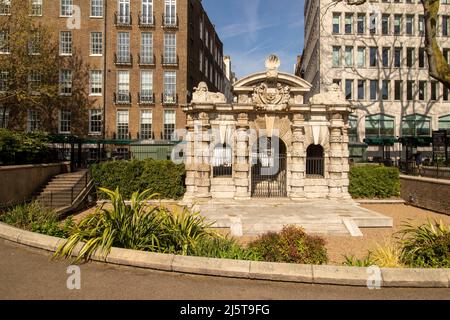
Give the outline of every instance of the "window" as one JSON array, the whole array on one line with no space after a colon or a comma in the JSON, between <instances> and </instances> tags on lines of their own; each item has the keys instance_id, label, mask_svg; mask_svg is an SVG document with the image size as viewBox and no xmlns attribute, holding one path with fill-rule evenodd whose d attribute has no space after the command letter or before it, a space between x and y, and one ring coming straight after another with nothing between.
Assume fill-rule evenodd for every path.
<instances>
[{"instance_id":1,"label":"window","mask_svg":"<svg viewBox=\"0 0 450 320\"><path fill-rule=\"evenodd\" d=\"M0 53L3 54L9 54L10 52L9 33L9 31L7 30L0 30Z\"/></svg>"},{"instance_id":2,"label":"window","mask_svg":"<svg viewBox=\"0 0 450 320\"><path fill-rule=\"evenodd\" d=\"M91 0L91 7L90 16L93 17L103 17L103 0Z\"/></svg>"},{"instance_id":3,"label":"window","mask_svg":"<svg viewBox=\"0 0 450 320\"><path fill-rule=\"evenodd\" d=\"M346 34L350 34L353 33L353 14L346 14L345 17L345 32Z\"/></svg>"},{"instance_id":4,"label":"window","mask_svg":"<svg viewBox=\"0 0 450 320\"><path fill-rule=\"evenodd\" d=\"M431 132L431 123L430 118L422 115L411 115L403 117L402 124L402 136L430 136Z\"/></svg>"},{"instance_id":5,"label":"window","mask_svg":"<svg viewBox=\"0 0 450 320\"><path fill-rule=\"evenodd\" d=\"M154 64L153 43L153 34L148 32L146 32L141 34L141 42L140 63L143 64Z\"/></svg>"},{"instance_id":6,"label":"window","mask_svg":"<svg viewBox=\"0 0 450 320\"><path fill-rule=\"evenodd\" d=\"M353 47L345 47L345 66L348 67L353 67Z\"/></svg>"},{"instance_id":7,"label":"window","mask_svg":"<svg viewBox=\"0 0 450 320\"><path fill-rule=\"evenodd\" d=\"M142 0L142 6L141 23L145 24L146 25L153 25L154 21L153 20L153 0Z\"/></svg>"},{"instance_id":8,"label":"window","mask_svg":"<svg viewBox=\"0 0 450 320\"><path fill-rule=\"evenodd\" d=\"M34 132L39 130L41 121L40 120L40 116L38 112L34 110L28 110L27 115L27 131L30 132Z\"/></svg>"},{"instance_id":9,"label":"window","mask_svg":"<svg viewBox=\"0 0 450 320\"><path fill-rule=\"evenodd\" d=\"M381 114L373 115L366 116L365 123L365 129L366 137L374 137L391 136L395 136L395 118L387 115Z\"/></svg>"},{"instance_id":10,"label":"window","mask_svg":"<svg viewBox=\"0 0 450 320\"><path fill-rule=\"evenodd\" d=\"M407 48L407 67L413 67L415 64L415 49L413 48Z\"/></svg>"},{"instance_id":11,"label":"window","mask_svg":"<svg viewBox=\"0 0 450 320\"><path fill-rule=\"evenodd\" d=\"M390 19L390 15L388 15L384 14L382 17L382 23L381 21L382 29L382 34L384 35L388 35L389 33L390 26L389 23Z\"/></svg>"},{"instance_id":12,"label":"window","mask_svg":"<svg viewBox=\"0 0 450 320\"><path fill-rule=\"evenodd\" d=\"M414 15L407 15L406 18L406 34L409 35L413 35L414 33Z\"/></svg>"},{"instance_id":13,"label":"window","mask_svg":"<svg viewBox=\"0 0 450 320\"><path fill-rule=\"evenodd\" d=\"M370 100L377 100L378 85L378 81L376 80L370 80Z\"/></svg>"},{"instance_id":14,"label":"window","mask_svg":"<svg viewBox=\"0 0 450 320\"><path fill-rule=\"evenodd\" d=\"M420 35L424 35L425 30L424 29L424 17L423 15L419 15L418 26L418 30Z\"/></svg>"},{"instance_id":15,"label":"window","mask_svg":"<svg viewBox=\"0 0 450 320\"><path fill-rule=\"evenodd\" d=\"M432 81L431 84L431 95L430 99L433 101L434 101L438 100L439 84L438 82L434 81Z\"/></svg>"},{"instance_id":16,"label":"window","mask_svg":"<svg viewBox=\"0 0 450 320\"><path fill-rule=\"evenodd\" d=\"M102 55L103 53L103 36L102 32L91 32L90 41L90 54L93 55Z\"/></svg>"},{"instance_id":17,"label":"window","mask_svg":"<svg viewBox=\"0 0 450 320\"><path fill-rule=\"evenodd\" d=\"M200 51L199 54L199 68L200 72L203 72L203 51Z\"/></svg>"},{"instance_id":18,"label":"window","mask_svg":"<svg viewBox=\"0 0 450 320\"><path fill-rule=\"evenodd\" d=\"M101 95L102 93L102 85L103 81L102 76L102 71L100 70L91 70L90 73L90 94L93 95Z\"/></svg>"},{"instance_id":19,"label":"window","mask_svg":"<svg viewBox=\"0 0 450 320\"><path fill-rule=\"evenodd\" d=\"M1 72L0 70L0 93L3 93L7 91L9 86L8 87L8 82L9 72L7 71L2 70Z\"/></svg>"},{"instance_id":20,"label":"window","mask_svg":"<svg viewBox=\"0 0 450 320\"><path fill-rule=\"evenodd\" d=\"M28 54L32 55L36 55L40 54L41 39L41 35L39 31L36 31L31 34L31 39L29 40L28 47Z\"/></svg>"},{"instance_id":21,"label":"window","mask_svg":"<svg viewBox=\"0 0 450 320\"><path fill-rule=\"evenodd\" d=\"M142 70L141 73L141 77L140 98L140 102L152 103L154 102L153 95L153 71L149 70Z\"/></svg>"},{"instance_id":22,"label":"window","mask_svg":"<svg viewBox=\"0 0 450 320\"><path fill-rule=\"evenodd\" d=\"M365 100L365 87L366 81L364 80L358 80L358 100Z\"/></svg>"},{"instance_id":23,"label":"window","mask_svg":"<svg viewBox=\"0 0 450 320\"><path fill-rule=\"evenodd\" d=\"M73 1L71 0L60 0L60 16L63 17L68 17L72 16L73 12Z\"/></svg>"},{"instance_id":24,"label":"window","mask_svg":"<svg viewBox=\"0 0 450 320\"><path fill-rule=\"evenodd\" d=\"M28 76L28 89L30 94L33 95L38 95L41 93L39 92L41 85L41 75L40 73L36 71L32 71Z\"/></svg>"},{"instance_id":25,"label":"window","mask_svg":"<svg viewBox=\"0 0 450 320\"><path fill-rule=\"evenodd\" d=\"M163 102L166 103L175 103L177 102L176 95L176 72L174 71L165 71L164 74L164 87Z\"/></svg>"},{"instance_id":26,"label":"window","mask_svg":"<svg viewBox=\"0 0 450 320\"><path fill-rule=\"evenodd\" d=\"M394 67L399 68L401 67L402 53L402 49L400 48L395 48L394 51Z\"/></svg>"},{"instance_id":27,"label":"window","mask_svg":"<svg viewBox=\"0 0 450 320\"><path fill-rule=\"evenodd\" d=\"M72 71L70 70L65 69L60 71L60 95L71 95L72 93Z\"/></svg>"},{"instance_id":28,"label":"window","mask_svg":"<svg viewBox=\"0 0 450 320\"><path fill-rule=\"evenodd\" d=\"M378 23L377 19L378 17L378 13L374 12L372 12L369 16L369 30L370 34L376 34L377 27Z\"/></svg>"},{"instance_id":29,"label":"window","mask_svg":"<svg viewBox=\"0 0 450 320\"><path fill-rule=\"evenodd\" d=\"M353 80L348 80L348 78L345 82L345 89L346 99L348 100L352 100L353 96Z\"/></svg>"},{"instance_id":30,"label":"window","mask_svg":"<svg viewBox=\"0 0 450 320\"><path fill-rule=\"evenodd\" d=\"M414 97L414 93L413 89L414 85L414 81L410 80L408 80L407 83L407 99L408 101L412 101Z\"/></svg>"},{"instance_id":31,"label":"window","mask_svg":"<svg viewBox=\"0 0 450 320\"><path fill-rule=\"evenodd\" d=\"M117 86L118 89L117 100L118 103L129 103L130 101L130 72L121 70L117 72L117 77L118 81Z\"/></svg>"},{"instance_id":32,"label":"window","mask_svg":"<svg viewBox=\"0 0 450 320\"><path fill-rule=\"evenodd\" d=\"M381 96L382 100L389 100L389 93L390 81L388 80L384 80L382 81Z\"/></svg>"},{"instance_id":33,"label":"window","mask_svg":"<svg viewBox=\"0 0 450 320\"><path fill-rule=\"evenodd\" d=\"M100 134L101 134L102 130L102 119L103 115L101 109L93 109L89 110L89 134L95 135Z\"/></svg>"},{"instance_id":34,"label":"window","mask_svg":"<svg viewBox=\"0 0 450 320\"><path fill-rule=\"evenodd\" d=\"M426 86L427 82L425 81L419 81L419 90L418 99L422 101L424 101L426 98Z\"/></svg>"},{"instance_id":35,"label":"window","mask_svg":"<svg viewBox=\"0 0 450 320\"><path fill-rule=\"evenodd\" d=\"M365 67L366 61L366 48L364 47L358 47L357 54L357 67Z\"/></svg>"},{"instance_id":36,"label":"window","mask_svg":"<svg viewBox=\"0 0 450 320\"><path fill-rule=\"evenodd\" d=\"M1 0L0 3L0 15L10 15L11 11L11 0Z\"/></svg>"},{"instance_id":37,"label":"window","mask_svg":"<svg viewBox=\"0 0 450 320\"><path fill-rule=\"evenodd\" d=\"M176 64L177 62L176 47L176 34L174 33L165 33L164 36L164 63L171 64Z\"/></svg>"},{"instance_id":38,"label":"window","mask_svg":"<svg viewBox=\"0 0 450 320\"><path fill-rule=\"evenodd\" d=\"M9 110L7 108L4 108L0 109L0 128L6 128L8 127L9 117Z\"/></svg>"},{"instance_id":39,"label":"window","mask_svg":"<svg viewBox=\"0 0 450 320\"><path fill-rule=\"evenodd\" d=\"M336 34L340 33L340 23L341 15L338 13L333 13L333 20L332 31L335 35Z\"/></svg>"},{"instance_id":40,"label":"window","mask_svg":"<svg viewBox=\"0 0 450 320\"><path fill-rule=\"evenodd\" d=\"M401 34L401 30L402 16L400 15L395 15L394 18L394 35L399 35Z\"/></svg>"},{"instance_id":41,"label":"window","mask_svg":"<svg viewBox=\"0 0 450 320\"><path fill-rule=\"evenodd\" d=\"M117 113L117 139L122 140L130 139L129 138L129 111L127 110L118 110Z\"/></svg>"},{"instance_id":42,"label":"window","mask_svg":"<svg viewBox=\"0 0 450 320\"><path fill-rule=\"evenodd\" d=\"M148 140L153 139L152 130L152 111L150 110L141 110L140 117L140 139L144 140Z\"/></svg>"},{"instance_id":43,"label":"window","mask_svg":"<svg viewBox=\"0 0 450 320\"><path fill-rule=\"evenodd\" d=\"M349 118L349 127L348 131L349 139L350 142L358 142L358 117L356 116L350 115Z\"/></svg>"},{"instance_id":44,"label":"window","mask_svg":"<svg viewBox=\"0 0 450 320\"><path fill-rule=\"evenodd\" d=\"M382 51L382 66L386 68L389 66L389 60L390 52L390 48L383 48Z\"/></svg>"},{"instance_id":45,"label":"window","mask_svg":"<svg viewBox=\"0 0 450 320\"><path fill-rule=\"evenodd\" d=\"M165 25L176 25L176 0L165 0L165 16L164 21Z\"/></svg>"},{"instance_id":46,"label":"window","mask_svg":"<svg viewBox=\"0 0 450 320\"><path fill-rule=\"evenodd\" d=\"M61 110L60 113L59 129L59 133L65 133L67 134L71 132L71 112L66 110Z\"/></svg>"},{"instance_id":47,"label":"window","mask_svg":"<svg viewBox=\"0 0 450 320\"><path fill-rule=\"evenodd\" d=\"M42 0L30 0L30 15L35 16L42 16Z\"/></svg>"},{"instance_id":48,"label":"window","mask_svg":"<svg viewBox=\"0 0 450 320\"><path fill-rule=\"evenodd\" d=\"M130 60L130 34L127 32L119 32L118 35L118 41L117 46L118 53L117 58L118 62L129 62Z\"/></svg>"},{"instance_id":49,"label":"window","mask_svg":"<svg viewBox=\"0 0 450 320\"><path fill-rule=\"evenodd\" d=\"M423 48L419 48L419 68L425 68L425 49Z\"/></svg>"},{"instance_id":50,"label":"window","mask_svg":"<svg viewBox=\"0 0 450 320\"><path fill-rule=\"evenodd\" d=\"M394 99L398 101L401 100L402 100L402 92L403 88L402 81L400 80L396 80L394 84L395 88L394 89Z\"/></svg>"},{"instance_id":51,"label":"window","mask_svg":"<svg viewBox=\"0 0 450 320\"><path fill-rule=\"evenodd\" d=\"M450 115L442 117L439 118L439 130L446 130L448 135L449 133L450 135Z\"/></svg>"},{"instance_id":52,"label":"window","mask_svg":"<svg viewBox=\"0 0 450 320\"><path fill-rule=\"evenodd\" d=\"M341 48L337 46L333 46L332 67L339 67L340 65L340 52Z\"/></svg>"},{"instance_id":53,"label":"window","mask_svg":"<svg viewBox=\"0 0 450 320\"><path fill-rule=\"evenodd\" d=\"M370 58L369 56L370 63L370 67L377 67L378 63L377 62L377 47L371 47L370 50Z\"/></svg>"},{"instance_id":54,"label":"window","mask_svg":"<svg viewBox=\"0 0 450 320\"><path fill-rule=\"evenodd\" d=\"M119 0L118 12L117 21L118 24L127 25L129 25L131 22L130 5L130 0Z\"/></svg>"},{"instance_id":55,"label":"window","mask_svg":"<svg viewBox=\"0 0 450 320\"><path fill-rule=\"evenodd\" d=\"M164 132L163 139L166 140L171 140L175 137L174 136L176 121L176 115L175 110L164 110Z\"/></svg>"},{"instance_id":56,"label":"window","mask_svg":"<svg viewBox=\"0 0 450 320\"><path fill-rule=\"evenodd\" d=\"M61 31L60 34L60 55L72 55L72 32L70 31Z\"/></svg>"},{"instance_id":57,"label":"window","mask_svg":"<svg viewBox=\"0 0 450 320\"><path fill-rule=\"evenodd\" d=\"M357 30L358 34L363 34L365 33L366 15L364 14L358 14L357 21Z\"/></svg>"}]
</instances>

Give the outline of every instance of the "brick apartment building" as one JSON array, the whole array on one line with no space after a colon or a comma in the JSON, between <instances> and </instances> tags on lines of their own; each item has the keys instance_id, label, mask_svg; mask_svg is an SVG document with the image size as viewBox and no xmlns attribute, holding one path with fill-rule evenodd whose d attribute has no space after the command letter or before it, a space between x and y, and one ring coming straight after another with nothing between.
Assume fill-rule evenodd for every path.
<instances>
[{"instance_id":1,"label":"brick apartment building","mask_svg":"<svg viewBox=\"0 0 450 320\"><path fill-rule=\"evenodd\" d=\"M89 63L90 73L89 90L93 105L89 111L89 130L85 135L90 138L100 138L119 140L171 140L175 129L183 129L185 125L185 116L180 106L190 102L193 89L200 81L206 81L211 91L225 92L223 53L223 45L202 5L202 0L29 0L30 7L36 20L48 25L59 35L60 55L71 55L75 48L80 52L84 62ZM70 133L70 114L60 114L59 121L69 125L58 125L60 135ZM37 125L29 122L39 121L39 115L29 113L28 128L39 129ZM2 14L14 14L6 10L2 10ZM11 1L3 1L3 7L8 5Z\"/></svg>"}]
</instances>

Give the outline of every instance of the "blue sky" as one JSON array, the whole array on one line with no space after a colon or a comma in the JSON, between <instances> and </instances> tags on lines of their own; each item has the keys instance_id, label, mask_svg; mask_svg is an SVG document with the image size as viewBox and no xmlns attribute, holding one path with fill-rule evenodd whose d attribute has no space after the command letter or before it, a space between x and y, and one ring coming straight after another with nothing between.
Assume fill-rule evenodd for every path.
<instances>
[{"instance_id":1,"label":"blue sky","mask_svg":"<svg viewBox=\"0 0 450 320\"><path fill-rule=\"evenodd\" d=\"M203 5L224 44L224 54L232 57L232 66L238 78L245 76L251 73L264 70L264 62L267 56L275 52L280 58L282 63L280 70L287 72L293 72L296 56L301 54L303 46L303 10L304 0L203 0Z\"/></svg>"}]
</instances>

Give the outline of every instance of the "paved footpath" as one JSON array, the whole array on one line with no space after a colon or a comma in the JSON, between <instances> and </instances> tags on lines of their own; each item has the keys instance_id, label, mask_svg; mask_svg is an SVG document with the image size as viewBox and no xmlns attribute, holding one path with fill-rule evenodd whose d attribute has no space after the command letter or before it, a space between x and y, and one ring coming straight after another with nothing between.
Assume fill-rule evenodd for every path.
<instances>
[{"instance_id":1,"label":"paved footpath","mask_svg":"<svg viewBox=\"0 0 450 320\"><path fill-rule=\"evenodd\" d=\"M39 250L35 250L0 239L0 299L149 299L200 300L215 299L222 300L259 299L263 300L282 299L288 300L323 299L450 299L450 289L392 289L370 290L366 288L271 282L188 275L114 266L98 263L90 263L81 266L81 290L68 290L66 284L68 276L67 271L68 261L52 261L49 253Z\"/></svg>"}]
</instances>

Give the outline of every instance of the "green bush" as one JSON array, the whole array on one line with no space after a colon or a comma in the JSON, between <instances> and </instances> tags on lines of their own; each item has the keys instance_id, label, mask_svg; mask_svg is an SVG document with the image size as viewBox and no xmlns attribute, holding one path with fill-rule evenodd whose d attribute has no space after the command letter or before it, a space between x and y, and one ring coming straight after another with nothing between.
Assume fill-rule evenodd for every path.
<instances>
[{"instance_id":1,"label":"green bush","mask_svg":"<svg viewBox=\"0 0 450 320\"><path fill-rule=\"evenodd\" d=\"M19 228L51 236L60 237L67 237L71 228L74 224L71 218L67 219L64 225L60 223L54 211L45 208L37 202L31 202L33 203L15 206L0 216L0 221Z\"/></svg>"},{"instance_id":2,"label":"green bush","mask_svg":"<svg viewBox=\"0 0 450 320\"><path fill-rule=\"evenodd\" d=\"M241 246L233 239L218 237L208 237L198 243L189 253L189 255L194 256L213 258L226 259L248 260L253 261L261 261L262 257L255 251L251 249L246 249Z\"/></svg>"},{"instance_id":3,"label":"green bush","mask_svg":"<svg viewBox=\"0 0 450 320\"><path fill-rule=\"evenodd\" d=\"M152 193L157 193L161 198L170 199L179 199L185 194L184 180L185 174L184 165L177 165L171 161L147 159L142 161L137 160L129 161L114 161L102 163L92 166L91 171L93 180L97 188L105 188L111 190L119 189L124 198L129 199L134 192L141 192L148 189ZM99 198L103 199L107 198L106 193L98 192Z\"/></svg>"},{"instance_id":4,"label":"green bush","mask_svg":"<svg viewBox=\"0 0 450 320\"><path fill-rule=\"evenodd\" d=\"M48 162L51 156L48 146L48 136L43 133L31 133L15 132L5 129L0 129L0 165L25 164L31 164Z\"/></svg>"},{"instance_id":5,"label":"green bush","mask_svg":"<svg viewBox=\"0 0 450 320\"><path fill-rule=\"evenodd\" d=\"M323 264L328 261L327 252L325 246L325 241L320 237L307 235L302 228L294 226L287 226L279 233L266 233L250 244L250 249L260 255L264 261L271 262L300 263L298 264Z\"/></svg>"},{"instance_id":6,"label":"green bush","mask_svg":"<svg viewBox=\"0 0 450 320\"><path fill-rule=\"evenodd\" d=\"M435 221L416 227L408 223L404 225L404 229L401 230L402 238L401 242L402 246L402 262L412 267L425 268L450 268L450 226L445 226L442 222L440 223Z\"/></svg>"},{"instance_id":7,"label":"green bush","mask_svg":"<svg viewBox=\"0 0 450 320\"><path fill-rule=\"evenodd\" d=\"M349 177L350 179L349 192L353 198L378 198L383 199L392 197L396 197L400 195L400 187L399 170L396 168L368 165L370 166L354 166L351 168Z\"/></svg>"}]
</instances>

